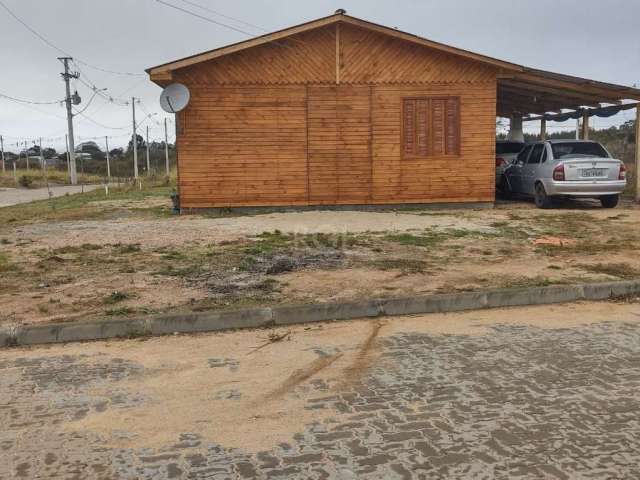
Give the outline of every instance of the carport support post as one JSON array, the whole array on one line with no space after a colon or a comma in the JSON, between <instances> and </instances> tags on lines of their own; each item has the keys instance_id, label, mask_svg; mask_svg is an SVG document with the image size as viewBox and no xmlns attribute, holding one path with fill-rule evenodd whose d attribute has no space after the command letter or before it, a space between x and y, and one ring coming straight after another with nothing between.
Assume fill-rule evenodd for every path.
<instances>
[{"instance_id":1,"label":"carport support post","mask_svg":"<svg viewBox=\"0 0 640 480\"><path fill-rule=\"evenodd\" d=\"M640 103L636 107L635 135L635 181L636 185L635 192L635 198L636 202L640 202Z\"/></svg>"},{"instance_id":2,"label":"carport support post","mask_svg":"<svg viewBox=\"0 0 640 480\"><path fill-rule=\"evenodd\" d=\"M582 132L582 139L584 140L588 140L589 138L589 116L587 110L583 111Z\"/></svg>"},{"instance_id":3,"label":"carport support post","mask_svg":"<svg viewBox=\"0 0 640 480\"><path fill-rule=\"evenodd\" d=\"M545 141L546 139L546 118L542 117L541 119L541 123L540 134L541 141Z\"/></svg>"}]
</instances>

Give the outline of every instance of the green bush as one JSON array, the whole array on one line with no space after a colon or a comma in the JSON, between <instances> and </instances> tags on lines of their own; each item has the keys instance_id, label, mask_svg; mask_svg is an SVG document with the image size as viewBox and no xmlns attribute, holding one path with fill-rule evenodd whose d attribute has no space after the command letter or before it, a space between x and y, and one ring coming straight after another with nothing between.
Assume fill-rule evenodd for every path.
<instances>
[{"instance_id":1,"label":"green bush","mask_svg":"<svg viewBox=\"0 0 640 480\"><path fill-rule=\"evenodd\" d=\"M23 188L28 188L32 185L33 181L32 177L30 176L25 175L21 175L18 182L20 186L25 187Z\"/></svg>"}]
</instances>

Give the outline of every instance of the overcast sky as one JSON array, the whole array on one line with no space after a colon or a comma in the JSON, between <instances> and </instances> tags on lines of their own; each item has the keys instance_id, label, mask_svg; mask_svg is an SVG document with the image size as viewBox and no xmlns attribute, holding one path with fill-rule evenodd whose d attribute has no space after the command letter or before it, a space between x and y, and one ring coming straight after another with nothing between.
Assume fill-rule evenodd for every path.
<instances>
[{"instance_id":1,"label":"overcast sky","mask_svg":"<svg viewBox=\"0 0 640 480\"><path fill-rule=\"evenodd\" d=\"M218 0L162 0L253 34L260 34L330 14L343 7L349 14L442 42L524 65L626 85L640 84L640 0L405 0L383 1L361 0L238 0L234 2ZM151 0L0 0L15 14L55 46L79 60L82 80L101 88L108 88L108 94L117 98L139 97L143 101L137 116L141 121L147 113L158 113L141 126L151 125L151 138L160 139L163 134L160 125L165 116L157 104L160 90L143 75L115 75L88 67L86 63L103 69L141 74L148 67L245 39L248 35L200 19ZM64 98L64 85L60 76L62 66L56 58L62 54L23 26L0 6L0 56L2 63L0 94L35 101L55 101ZM8 148L14 150L16 141L44 137L43 145L63 146L66 131L65 108L59 105L21 105L0 97L0 131ZM84 113L103 127L77 115L74 125L79 142L91 137L111 135L110 145L123 145L130 133L131 107L113 104L97 96ZM77 81L75 87L83 98L82 109L91 96L91 90ZM261 28L255 28L200 8L193 3ZM609 126L613 119L595 119L595 127ZM633 112L626 112L615 118L620 122L632 117Z\"/></svg>"}]
</instances>

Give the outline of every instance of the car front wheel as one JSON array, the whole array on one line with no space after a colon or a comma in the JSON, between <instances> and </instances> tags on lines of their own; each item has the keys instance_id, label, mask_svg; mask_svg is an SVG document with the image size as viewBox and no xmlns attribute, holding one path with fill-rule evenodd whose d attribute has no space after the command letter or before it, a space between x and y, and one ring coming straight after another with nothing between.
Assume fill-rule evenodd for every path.
<instances>
[{"instance_id":1,"label":"car front wheel","mask_svg":"<svg viewBox=\"0 0 640 480\"><path fill-rule=\"evenodd\" d=\"M546 209L552 207L552 200L547 194L543 184L538 182L535 187L535 192L534 199L536 207L543 209Z\"/></svg>"},{"instance_id":2,"label":"car front wheel","mask_svg":"<svg viewBox=\"0 0 640 480\"><path fill-rule=\"evenodd\" d=\"M618 205L619 199L619 195L606 195L600 197L600 200L603 208L614 208Z\"/></svg>"}]
</instances>

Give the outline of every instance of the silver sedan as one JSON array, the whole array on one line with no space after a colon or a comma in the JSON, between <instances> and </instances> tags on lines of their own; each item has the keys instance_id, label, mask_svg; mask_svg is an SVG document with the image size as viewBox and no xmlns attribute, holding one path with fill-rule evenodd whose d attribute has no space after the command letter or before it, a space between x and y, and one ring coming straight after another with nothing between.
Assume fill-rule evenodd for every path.
<instances>
[{"instance_id":1,"label":"silver sedan","mask_svg":"<svg viewBox=\"0 0 640 480\"><path fill-rule=\"evenodd\" d=\"M506 195L519 194L534 197L536 206L540 208L552 207L554 198L566 196L598 198L604 208L613 208L618 204L619 196L626 187L626 168L620 160L612 158L605 148L597 142L580 140L552 140L528 144L503 174L501 189Z\"/></svg>"}]
</instances>

